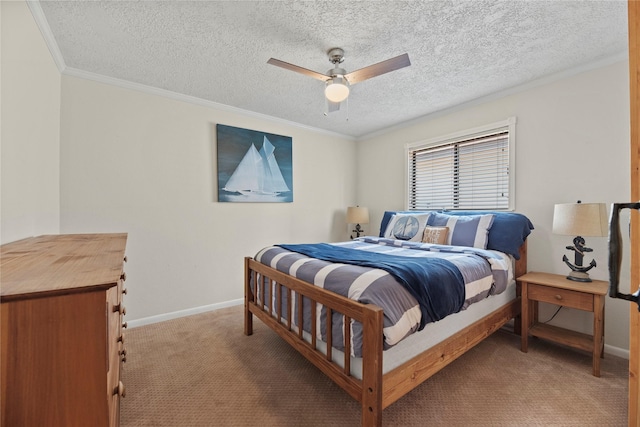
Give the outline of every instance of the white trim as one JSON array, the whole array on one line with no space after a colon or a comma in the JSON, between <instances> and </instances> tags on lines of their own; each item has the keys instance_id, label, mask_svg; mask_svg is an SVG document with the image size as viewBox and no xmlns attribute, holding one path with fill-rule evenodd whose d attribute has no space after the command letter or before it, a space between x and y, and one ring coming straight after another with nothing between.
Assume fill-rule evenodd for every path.
<instances>
[{"instance_id":1,"label":"white trim","mask_svg":"<svg viewBox=\"0 0 640 427\"><path fill-rule=\"evenodd\" d=\"M184 310L181 310L134 320L127 320L127 324L128 328L134 328L151 324L157 323L174 319L216 310L233 306L241 305L244 303L244 299L237 299L219 303L196 307Z\"/></svg>"},{"instance_id":2,"label":"white trim","mask_svg":"<svg viewBox=\"0 0 640 427\"><path fill-rule=\"evenodd\" d=\"M358 136L352 136L304 125L275 117L217 103L198 98L148 86L125 81L67 67L58 45L47 21L39 1L27 0L26 2L60 72L69 75L123 87L200 105L246 115L327 135L346 139L352 141L361 141L401 129L439 117L543 85L551 83L562 79L628 59L628 54L626 50L618 54L599 60L553 74L497 92L421 116L366 134Z\"/></svg>"},{"instance_id":3,"label":"white trim","mask_svg":"<svg viewBox=\"0 0 640 427\"><path fill-rule=\"evenodd\" d=\"M260 118L312 131L353 141L362 141L433 119L530 89L588 71L610 65L617 62L628 60L628 54L627 50L615 55L553 74L519 85L424 115L360 136L352 136L316 128L262 114L224 105L194 97L177 94L172 92L107 77L67 67L43 11L39 1L27 0L26 2L42 34L56 64L61 73L124 87L145 92L149 90L154 94L206 106Z\"/></svg>"},{"instance_id":4,"label":"white trim","mask_svg":"<svg viewBox=\"0 0 640 427\"><path fill-rule=\"evenodd\" d=\"M334 137L355 141L355 137L350 136L310 126L260 113L255 112L211 101L196 97L142 84L103 75L74 68L68 67L64 70L63 74L127 89L133 90L152 95L159 96L174 100L242 115L297 128Z\"/></svg>"},{"instance_id":5,"label":"white trim","mask_svg":"<svg viewBox=\"0 0 640 427\"><path fill-rule=\"evenodd\" d=\"M620 357L628 360L629 358L630 353L628 349L625 349L605 344L605 352L606 354L610 354L614 356Z\"/></svg>"},{"instance_id":6,"label":"white trim","mask_svg":"<svg viewBox=\"0 0 640 427\"><path fill-rule=\"evenodd\" d=\"M508 128L510 135L516 122L516 117L512 117L501 121L464 130L441 136L430 138L431 139L417 141L405 144L405 151L416 148L450 143L462 138L473 138L475 135L504 128Z\"/></svg>"},{"instance_id":7,"label":"white trim","mask_svg":"<svg viewBox=\"0 0 640 427\"><path fill-rule=\"evenodd\" d=\"M66 65L63 57L43 11L39 1L26 1L26 2L39 29L58 69L62 74L66 68Z\"/></svg>"},{"instance_id":8,"label":"white trim","mask_svg":"<svg viewBox=\"0 0 640 427\"><path fill-rule=\"evenodd\" d=\"M628 52L625 51L618 54L599 60L556 73L528 82L462 103L430 113L366 134L357 137L356 141L362 141L377 137L385 134L417 125L436 118L441 117L476 106L500 99L515 94L541 86L545 85L589 71L607 66L622 61L628 61Z\"/></svg>"},{"instance_id":9,"label":"white trim","mask_svg":"<svg viewBox=\"0 0 640 427\"><path fill-rule=\"evenodd\" d=\"M516 138L516 126L517 118L513 116L504 120L477 127L423 140L406 143L404 150L404 166L405 170L404 189L404 204L405 210L409 210L409 183L410 179L409 172L409 152L413 149L451 143L461 139L473 138L476 135L492 131L496 131L502 129L507 129L509 133L509 203L508 210L511 211L515 210L515 172L516 146L515 142Z\"/></svg>"},{"instance_id":10,"label":"white trim","mask_svg":"<svg viewBox=\"0 0 640 427\"><path fill-rule=\"evenodd\" d=\"M241 305L244 303L244 299L237 299L220 303L197 307L149 317L128 321L128 328L134 328L161 322L197 314L218 310L224 308ZM608 354L629 360L629 350L605 344L605 353Z\"/></svg>"},{"instance_id":11,"label":"white trim","mask_svg":"<svg viewBox=\"0 0 640 427\"><path fill-rule=\"evenodd\" d=\"M39 1L26 0L26 2L41 33L57 67L61 74L68 75L141 92L206 107L243 115L297 128L329 136L355 141L356 137L313 127L267 115L219 103L150 86L119 79L66 66L65 62Z\"/></svg>"},{"instance_id":12,"label":"white trim","mask_svg":"<svg viewBox=\"0 0 640 427\"><path fill-rule=\"evenodd\" d=\"M39 1L26 0L26 2L41 33L56 65L61 74L77 77L158 96L202 106L260 119L325 135L355 141L356 137L313 127L287 120L215 102L154 87L77 69L78 68L67 67L58 45L47 21Z\"/></svg>"}]
</instances>

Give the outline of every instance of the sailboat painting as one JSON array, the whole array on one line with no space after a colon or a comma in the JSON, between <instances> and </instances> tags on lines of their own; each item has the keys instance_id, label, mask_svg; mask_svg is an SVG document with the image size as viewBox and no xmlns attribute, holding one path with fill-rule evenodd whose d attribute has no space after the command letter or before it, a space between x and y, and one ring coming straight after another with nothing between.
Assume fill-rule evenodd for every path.
<instances>
[{"instance_id":1,"label":"sailboat painting","mask_svg":"<svg viewBox=\"0 0 640 427\"><path fill-rule=\"evenodd\" d=\"M292 137L283 136L218 124L217 129L218 187L218 202L293 202L292 167Z\"/></svg>"}]
</instances>

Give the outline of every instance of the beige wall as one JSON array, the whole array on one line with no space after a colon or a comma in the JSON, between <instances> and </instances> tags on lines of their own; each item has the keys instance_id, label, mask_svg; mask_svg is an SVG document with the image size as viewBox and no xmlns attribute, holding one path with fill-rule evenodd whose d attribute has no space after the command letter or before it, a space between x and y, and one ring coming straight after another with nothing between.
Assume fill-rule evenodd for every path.
<instances>
[{"instance_id":1,"label":"beige wall","mask_svg":"<svg viewBox=\"0 0 640 427\"><path fill-rule=\"evenodd\" d=\"M128 319L133 320L237 300L243 296L243 257L252 256L264 246L275 243L341 240L346 239L345 209L355 202L355 142L269 121L74 77L63 76L61 148L61 233L125 231L129 233L127 274L130 289L127 298ZM217 203L216 128L217 123L293 137L294 203Z\"/></svg>"},{"instance_id":2,"label":"beige wall","mask_svg":"<svg viewBox=\"0 0 640 427\"><path fill-rule=\"evenodd\" d=\"M468 106L461 106L448 113L418 121L411 125L358 143L358 157L362 165L384 164L383 168L358 168L358 202L370 208L373 222L378 223L384 210L405 208L405 171L404 144L428 139L503 120L516 116L516 211L527 214L536 228L529 240L529 270L566 274L569 268L561 261L564 254L573 259L564 246L571 244L572 237L552 235L551 228L554 204L577 201L613 203L627 200L629 192L629 122L628 61L610 65L541 85L501 98ZM606 344L628 349L628 303L608 298L606 302ZM586 264L594 257L598 265L590 274L597 279L608 280L606 238L586 238L587 245L595 250L585 258ZM584 332L591 331L592 315L579 311L563 309L552 323ZM551 306L541 308L543 319L551 316ZM628 288L629 276L624 279Z\"/></svg>"},{"instance_id":3,"label":"beige wall","mask_svg":"<svg viewBox=\"0 0 640 427\"><path fill-rule=\"evenodd\" d=\"M1 30L0 129L0 157L1 161L0 178L0 241L4 243L39 234L57 233L59 229L60 188L59 180L60 86L60 74L25 2L4 2L0 2Z\"/></svg>"}]
</instances>

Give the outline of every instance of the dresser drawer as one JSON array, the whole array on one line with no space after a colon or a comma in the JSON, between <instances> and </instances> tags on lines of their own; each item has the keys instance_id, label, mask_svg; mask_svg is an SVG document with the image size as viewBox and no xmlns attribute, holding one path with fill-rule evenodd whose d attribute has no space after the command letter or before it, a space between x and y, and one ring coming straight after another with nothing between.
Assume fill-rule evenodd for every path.
<instances>
[{"instance_id":1,"label":"dresser drawer","mask_svg":"<svg viewBox=\"0 0 640 427\"><path fill-rule=\"evenodd\" d=\"M593 312L594 306L593 295L581 292L558 288L534 284L529 284L527 292L529 300L539 301L568 307Z\"/></svg>"}]
</instances>

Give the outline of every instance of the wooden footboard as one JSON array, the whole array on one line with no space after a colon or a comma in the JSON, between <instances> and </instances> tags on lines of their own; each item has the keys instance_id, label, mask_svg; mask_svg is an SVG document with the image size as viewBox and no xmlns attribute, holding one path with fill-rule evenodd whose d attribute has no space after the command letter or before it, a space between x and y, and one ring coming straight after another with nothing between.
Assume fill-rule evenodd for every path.
<instances>
[{"instance_id":1,"label":"wooden footboard","mask_svg":"<svg viewBox=\"0 0 640 427\"><path fill-rule=\"evenodd\" d=\"M273 269L247 257L245 261L245 335L251 335L253 331L252 315L256 316L328 376L362 405L362 424L368 426L380 426L382 409L382 387L383 309L373 305L366 305L312 285ZM343 367L332 361L333 337L331 331L331 314L337 312L345 316L344 324L349 326L351 318L363 324L362 364L362 381L351 376L350 339L350 328L344 328L344 354ZM327 311L327 349L326 354L317 349L316 333L311 334L310 343L303 338L303 297L310 301L312 310L310 330L316 331L315 311L320 303ZM287 307L280 306L282 292L287 292ZM264 295L271 295L267 283L274 289L276 304L273 298L264 299ZM295 294L297 311L292 313L292 290ZM297 316L297 327L293 326L291 315ZM257 289L253 290L252 283L258 283Z\"/></svg>"},{"instance_id":2,"label":"wooden footboard","mask_svg":"<svg viewBox=\"0 0 640 427\"><path fill-rule=\"evenodd\" d=\"M520 298L515 299L478 321L393 370L383 375L382 368L383 346L383 310L376 306L362 304L278 271L247 257L245 261L245 319L244 330L246 335L253 334L253 314L291 345L362 405L362 426L382 426L382 410L394 402L466 352L512 319L516 319L515 329L519 331ZM345 318L344 325L350 324L350 318L363 324L362 381L351 376L350 339L350 327L344 330L344 359L341 366L333 360L332 347L334 338L331 333L331 313L341 313ZM306 340L302 328L307 327L312 331L316 330L316 312L320 303L327 311L327 339L326 352L319 350L315 332ZM526 272L526 242L521 249L521 258L516 264L516 278ZM311 325L303 325L302 298L311 302ZM295 292L296 311L292 313L292 296ZM296 324L301 327L294 326L291 316L297 316ZM286 307L281 306L284 298Z\"/></svg>"}]
</instances>

